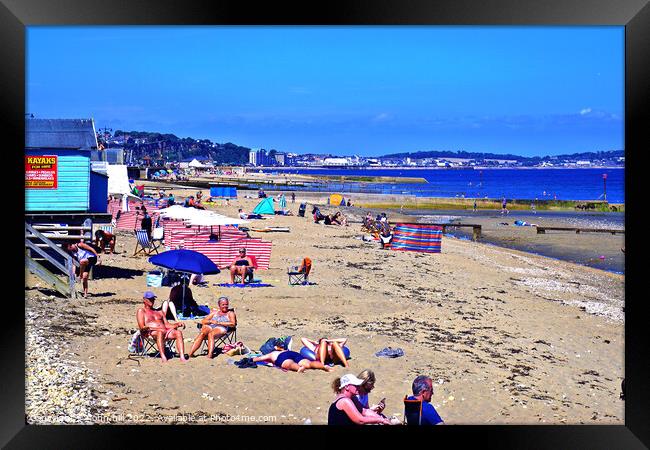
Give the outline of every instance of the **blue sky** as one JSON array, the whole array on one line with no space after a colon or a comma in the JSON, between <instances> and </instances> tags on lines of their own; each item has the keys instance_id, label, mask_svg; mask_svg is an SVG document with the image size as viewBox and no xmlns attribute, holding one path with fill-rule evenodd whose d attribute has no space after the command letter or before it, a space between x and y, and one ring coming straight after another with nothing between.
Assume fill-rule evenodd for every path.
<instances>
[{"instance_id":1,"label":"blue sky","mask_svg":"<svg viewBox=\"0 0 650 450\"><path fill-rule=\"evenodd\" d=\"M290 152L377 155L406 151L457 150L540 155L624 149L624 27L480 27L476 26L326 27L115 27L27 27L27 111L41 118L95 118L96 127L155 132Z\"/></svg>"}]
</instances>

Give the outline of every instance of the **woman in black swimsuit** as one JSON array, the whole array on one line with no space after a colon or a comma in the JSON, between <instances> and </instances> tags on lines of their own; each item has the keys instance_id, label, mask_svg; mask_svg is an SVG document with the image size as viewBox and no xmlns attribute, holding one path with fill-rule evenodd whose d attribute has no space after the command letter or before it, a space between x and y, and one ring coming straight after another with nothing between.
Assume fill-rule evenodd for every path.
<instances>
[{"instance_id":1,"label":"woman in black swimsuit","mask_svg":"<svg viewBox=\"0 0 650 450\"><path fill-rule=\"evenodd\" d=\"M253 270L253 261L250 256L246 256L246 249L242 247L239 251L239 257L234 260L229 267L230 271L231 281L232 285L236 282L234 281L235 275L240 275L242 278L242 283L246 283L246 279L249 278L252 280Z\"/></svg>"},{"instance_id":2,"label":"woman in black swimsuit","mask_svg":"<svg viewBox=\"0 0 650 450\"><path fill-rule=\"evenodd\" d=\"M329 372L335 369L325 365L318 361L311 361L303 356L299 353L294 351L286 350L283 347L276 344L275 350L265 355L253 358L252 362L272 362L276 367L297 372L303 372L308 369L319 369Z\"/></svg>"},{"instance_id":3,"label":"woman in black swimsuit","mask_svg":"<svg viewBox=\"0 0 650 450\"><path fill-rule=\"evenodd\" d=\"M328 425L348 425L379 424L390 425L391 423L389 419L379 416L364 416L360 407L352 399L358 392L358 388L364 381L351 374L347 374L333 381L332 387L337 394L335 401L330 406L328 413Z\"/></svg>"}]
</instances>

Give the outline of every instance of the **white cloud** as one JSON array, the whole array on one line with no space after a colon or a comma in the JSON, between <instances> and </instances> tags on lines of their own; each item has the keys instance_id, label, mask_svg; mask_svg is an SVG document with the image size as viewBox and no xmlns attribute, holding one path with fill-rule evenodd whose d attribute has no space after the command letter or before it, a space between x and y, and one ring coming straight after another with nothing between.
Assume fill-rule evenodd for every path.
<instances>
[{"instance_id":1,"label":"white cloud","mask_svg":"<svg viewBox=\"0 0 650 450\"><path fill-rule=\"evenodd\" d=\"M590 108L583 108L580 112L581 115L585 115L591 113L592 111L592 109Z\"/></svg>"}]
</instances>

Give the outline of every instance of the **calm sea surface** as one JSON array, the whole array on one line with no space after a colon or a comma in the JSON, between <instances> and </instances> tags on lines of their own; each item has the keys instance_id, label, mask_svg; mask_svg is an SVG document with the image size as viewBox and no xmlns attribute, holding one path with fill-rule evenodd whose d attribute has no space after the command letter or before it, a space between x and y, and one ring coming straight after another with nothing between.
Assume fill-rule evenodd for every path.
<instances>
[{"instance_id":1,"label":"calm sea surface","mask_svg":"<svg viewBox=\"0 0 650 450\"><path fill-rule=\"evenodd\" d=\"M344 192L360 192L394 194L409 194L421 197L435 197L500 198L504 196L509 199L570 200L602 200L605 196L610 203L625 203L624 182L624 168L572 169L479 169L472 170L440 169L303 169L289 168L280 170L265 170L271 172L323 175L412 177L423 177L428 183L409 184L357 183L330 183L322 189ZM607 175L606 186L603 179L603 174Z\"/></svg>"}]
</instances>

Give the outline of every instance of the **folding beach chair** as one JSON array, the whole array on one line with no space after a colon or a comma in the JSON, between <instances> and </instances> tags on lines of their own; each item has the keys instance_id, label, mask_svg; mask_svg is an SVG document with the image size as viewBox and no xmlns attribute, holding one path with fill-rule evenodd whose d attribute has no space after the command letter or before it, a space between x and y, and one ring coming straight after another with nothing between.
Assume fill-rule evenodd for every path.
<instances>
[{"instance_id":1,"label":"folding beach chair","mask_svg":"<svg viewBox=\"0 0 650 450\"><path fill-rule=\"evenodd\" d=\"M237 340L236 327L228 327L226 333L215 340L213 352L218 348L223 345L228 344L234 344ZM208 349L208 344L207 340L204 340L200 349L202 353L207 355ZM201 323L197 323L197 329L200 331L203 325Z\"/></svg>"},{"instance_id":2,"label":"folding beach chair","mask_svg":"<svg viewBox=\"0 0 650 450\"><path fill-rule=\"evenodd\" d=\"M156 357L160 356L156 341L154 338L148 335L144 336L140 333L134 343L132 342L134 348L131 354L134 356L143 357L151 355L151 356ZM165 353L173 355L175 354L174 347L175 339L166 339L164 342Z\"/></svg>"},{"instance_id":3,"label":"folding beach chair","mask_svg":"<svg viewBox=\"0 0 650 450\"><path fill-rule=\"evenodd\" d=\"M255 270L257 270L258 266L256 257L253 255L249 255L253 263L253 265L248 268L246 277L248 278L249 282L253 282ZM234 282L239 284L243 283L241 275L237 274L234 277Z\"/></svg>"},{"instance_id":4,"label":"folding beach chair","mask_svg":"<svg viewBox=\"0 0 650 450\"><path fill-rule=\"evenodd\" d=\"M287 271L289 285L298 285L307 284L308 280L308 273L310 272L312 264L311 260L308 258L304 258L300 266L289 267Z\"/></svg>"},{"instance_id":5,"label":"folding beach chair","mask_svg":"<svg viewBox=\"0 0 650 450\"><path fill-rule=\"evenodd\" d=\"M155 244L155 241L150 240L146 230L142 229L139 230L135 230L136 238L137 241L133 256L143 253L146 255L151 255L155 251L158 255L158 250L160 243Z\"/></svg>"},{"instance_id":6,"label":"folding beach chair","mask_svg":"<svg viewBox=\"0 0 650 450\"><path fill-rule=\"evenodd\" d=\"M421 425L422 411L422 400L409 400L407 395L404 398L404 405L405 409L404 416L404 425L415 426Z\"/></svg>"}]
</instances>

